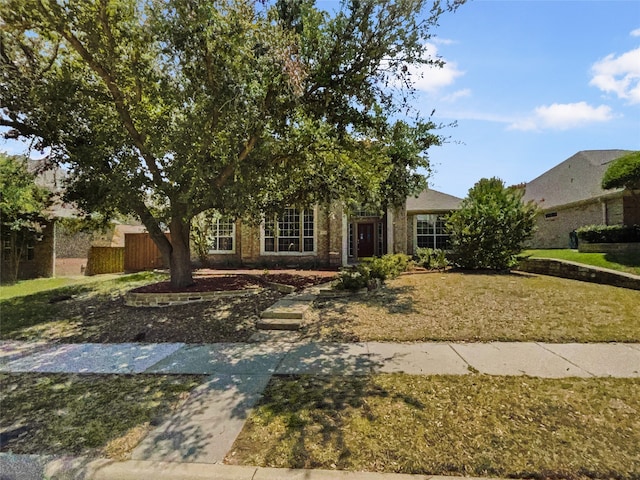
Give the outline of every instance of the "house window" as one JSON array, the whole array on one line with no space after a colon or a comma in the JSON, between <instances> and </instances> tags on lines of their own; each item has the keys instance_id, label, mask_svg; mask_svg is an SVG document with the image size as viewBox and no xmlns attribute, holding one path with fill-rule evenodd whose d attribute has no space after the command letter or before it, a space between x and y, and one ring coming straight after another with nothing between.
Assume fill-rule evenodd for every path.
<instances>
[{"instance_id":1,"label":"house window","mask_svg":"<svg viewBox=\"0 0 640 480\"><path fill-rule=\"evenodd\" d=\"M434 214L416 215L415 231L416 233L416 244L418 248L429 248L448 249L449 236L446 232L445 225L446 221L445 216Z\"/></svg>"},{"instance_id":2,"label":"house window","mask_svg":"<svg viewBox=\"0 0 640 480\"><path fill-rule=\"evenodd\" d=\"M300 253L315 253L315 214L314 210L302 210L295 208L286 208L284 212L280 216L265 220L263 230L263 240L262 244L264 253L279 253L283 254Z\"/></svg>"},{"instance_id":3,"label":"house window","mask_svg":"<svg viewBox=\"0 0 640 480\"><path fill-rule=\"evenodd\" d=\"M32 233L19 232L18 234L12 237L10 234L6 234L5 238L2 239L2 256L5 261L11 258L14 253L20 253L20 260L25 261L31 261L35 259L35 246L36 240ZM18 242L18 244L14 246L14 242ZM25 239L28 234L28 237Z\"/></svg>"},{"instance_id":4,"label":"house window","mask_svg":"<svg viewBox=\"0 0 640 480\"><path fill-rule=\"evenodd\" d=\"M209 233L209 243L210 247L209 252L211 254L224 254L235 253L235 222L231 219L217 214L212 217Z\"/></svg>"}]
</instances>

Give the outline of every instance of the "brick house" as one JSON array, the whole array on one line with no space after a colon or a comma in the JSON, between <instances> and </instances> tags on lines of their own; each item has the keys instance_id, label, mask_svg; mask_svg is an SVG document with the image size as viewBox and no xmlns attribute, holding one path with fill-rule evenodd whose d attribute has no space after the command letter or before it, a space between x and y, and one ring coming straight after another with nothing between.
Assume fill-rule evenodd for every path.
<instances>
[{"instance_id":1,"label":"brick house","mask_svg":"<svg viewBox=\"0 0 640 480\"><path fill-rule=\"evenodd\" d=\"M592 150L579 152L526 184L523 201L533 201L540 207L541 212L536 219L537 229L529 243L532 248L568 248L570 244L570 233L580 227L593 224L608 225L627 225L640 224L640 192L631 192L625 189L604 190L601 186L603 176L611 162L630 152L623 150Z\"/></svg>"},{"instance_id":2,"label":"brick house","mask_svg":"<svg viewBox=\"0 0 640 480\"><path fill-rule=\"evenodd\" d=\"M280 217L267 218L258 226L232 221L219 217L213 220L209 241L210 249L206 263L211 266L232 265L262 266L277 265L300 266L343 266L365 257L378 256L388 253L404 253L413 254L418 247L445 248L448 238L444 231L444 216L459 207L461 199L428 188L415 198L410 198L400 208L390 208L382 212L365 210L348 212L337 202L329 208L321 207L305 210L288 207Z\"/></svg>"}]
</instances>

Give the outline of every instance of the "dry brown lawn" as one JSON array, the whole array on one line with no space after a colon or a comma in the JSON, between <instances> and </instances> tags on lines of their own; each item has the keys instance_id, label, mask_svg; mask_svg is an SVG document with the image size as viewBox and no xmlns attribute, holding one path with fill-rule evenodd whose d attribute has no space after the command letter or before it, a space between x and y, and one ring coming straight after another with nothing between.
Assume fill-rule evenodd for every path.
<instances>
[{"instance_id":1,"label":"dry brown lawn","mask_svg":"<svg viewBox=\"0 0 640 480\"><path fill-rule=\"evenodd\" d=\"M338 341L520 341L572 342L640 342L640 291L524 273L499 274L479 273L473 274L446 272L438 273L406 275L387 282L386 287L374 293L361 294L342 299L323 300L316 302L312 319L306 332L311 338Z\"/></svg>"},{"instance_id":2,"label":"dry brown lawn","mask_svg":"<svg viewBox=\"0 0 640 480\"><path fill-rule=\"evenodd\" d=\"M525 377L496 377L481 375L451 376L416 376L400 374L381 375L367 377L297 376L274 377L226 459L228 463L286 468L313 468L437 475L480 476L547 480L570 479L636 479L640 477L640 382L636 379L545 379Z\"/></svg>"}]
</instances>

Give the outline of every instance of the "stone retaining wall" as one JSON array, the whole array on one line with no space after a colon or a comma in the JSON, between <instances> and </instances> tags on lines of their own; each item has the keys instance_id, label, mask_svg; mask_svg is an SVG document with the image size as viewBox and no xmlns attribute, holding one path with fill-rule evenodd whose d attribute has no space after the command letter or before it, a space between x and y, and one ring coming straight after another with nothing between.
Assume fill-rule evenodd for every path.
<instances>
[{"instance_id":1,"label":"stone retaining wall","mask_svg":"<svg viewBox=\"0 0 640 480\"><path fill-rule=\"evenodd\" d=\"M192 303L204 301L210 301L222 297L244 296L256 293L261 290L258 286L254 288L247 288L242 290L226 291L195 292L187 293L144 293L130 292L125 295L125 305L139 307L162 307Z\"/></svg>"},{"instance_id":2,"label":"stone retaining wall","mask_svg":"<svg viewBox=\"0 0 640 480\"><path fill-rule=\"evenodd\" d=\"M537 258L528 258L520 261L518 270L527 272L566 278L597 283L610 285L637 290L640 290L640 276L585 265L572 262L553 259Z\"/></svg>"},{"instance_id":3,"label":"stone retaining wall","mask_svg":"<svg viewBox=\"0 0 640 480\"><path fill-rule=\"evenodd\" d=\"M579 242L578 249L579 252L596 253L614 253L618 254L625 253L640 253L640 242L630 243L591 243Z\"/></svg>"}]
</instances>

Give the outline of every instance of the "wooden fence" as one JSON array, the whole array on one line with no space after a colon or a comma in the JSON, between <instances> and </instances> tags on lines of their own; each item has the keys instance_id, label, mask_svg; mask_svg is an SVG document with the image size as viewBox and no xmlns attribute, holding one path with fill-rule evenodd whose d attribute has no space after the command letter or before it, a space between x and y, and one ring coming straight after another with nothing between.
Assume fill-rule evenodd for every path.
<instances>
[{"instance_id":1,"label":"wooden fence","mask_svg":"<svg viewBox=\"0 0 640 480\"><path fill-rule=\"evenodd\" d=\"M124 271L125 261L124 263L125 253L125 248L121 247L98 247L93 246L90 248L85 275L93 275L111 273L119 273Z\"/></svg>"},{"instance_id":2,"label":"wooden fence","mask_svg":"<svg viewBox=\"0 0 640 480\"><path fill-rule=\"evenodd\" d=\"M124 261L124 272L133 272L156 269L157 268L166 268L159 250L151 238L148 233L133 233L129 234L125 234Z\"/></svg>"}]
</instances>

